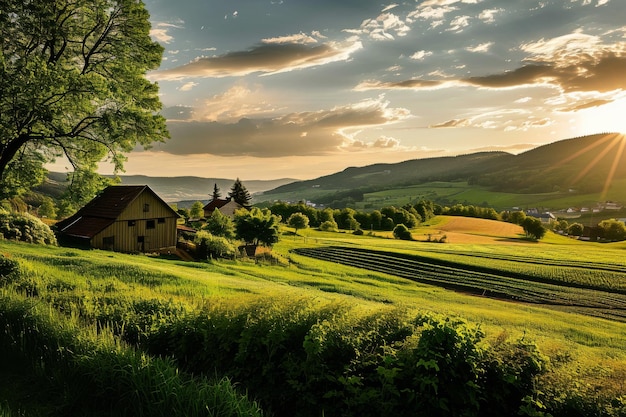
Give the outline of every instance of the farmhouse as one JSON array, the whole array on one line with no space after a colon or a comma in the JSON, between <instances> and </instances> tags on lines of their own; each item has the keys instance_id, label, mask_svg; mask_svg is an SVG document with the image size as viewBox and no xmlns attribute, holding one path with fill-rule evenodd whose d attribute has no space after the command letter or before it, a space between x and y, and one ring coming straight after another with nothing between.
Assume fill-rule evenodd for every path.
<instances>
[{"instance_id":1,"label":"farmhouse","mask_svg":"<svg viewBox=\"0 0 626 417\"><path fill-rule=\"evenodd\" d=\"M60 242L94 248L126 252L146 252L172 250L176 249L177 237L177 220L180 216L153 191L147 186L111 186L106 189L72 216L57 223L56 227Z\"/></svg>"},{"instance_id":2,"label":"farmhouse","mask_svg":"<svg viewBox=\"0 0 626 417\"><path fill-rule=\"evenodd\" d=\"M212 199L203 209L204 211L204 217L209 218L212 214L215 209L219 209L222 214L229 217L234 217L234 212L239 209L244 207L230 198L222 199Z\"/></svg>"}]
</instances>

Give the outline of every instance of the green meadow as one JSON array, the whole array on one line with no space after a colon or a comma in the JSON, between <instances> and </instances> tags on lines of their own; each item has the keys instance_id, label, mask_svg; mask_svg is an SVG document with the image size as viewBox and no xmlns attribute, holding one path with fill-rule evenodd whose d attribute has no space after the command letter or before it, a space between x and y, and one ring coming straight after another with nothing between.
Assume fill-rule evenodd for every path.
<instances>
[{"instance_id":1,"label":"green meadow","mask_svg":"<svg viewBox=\"0 0 626 417\"><path fill-rule=\"evenodd\" d=\"M486 223L472 219L462 227L464 238L445 244L423 241L398 241L384 233L361 236L306 229L295 235L287 228L269 258L187 262L162 257L82 250L0 241L4 263L0 279L0 324L3 329L0 416L84 415L296 415L307 416L404 414L423 409L434 415L582 415L625 415L626 320L623 315L626 275L625 245L582 242L549 233L541 242L528 242L520 235L484 227ZM526 294L540 294L533 287L548 284L585 292L589 305L516 300L444 288L436 283L407 278L399 274L401 263L418 259L438 269L453 268L446 280L461 270L477 271L495 279L520 278ZM372 267L370 255L350 266L335 259L316 259L297 252L303 249L325 251L330 249L384 253L380 266ZM452 218L439 217L413 231L415 237L444 233ZM622 314L605 314L611 309Z\"/></svg>"},{"instance_id":2,"label":"green meadow","mask_svg":"<svg viewBox=\"0 0 626 417\"><path fill-rule=\"evenodd\" d=\"M582 193L574 191L543 193L525 193L499 192L490 190L486 187L470 185L465 181L451 182L438 181L381 191L366 193L362 202L356 202L356 209L366 209L370 207L381 207L393 205L399 207L409 203L415 204L421 200L427 200L434 201L440 204L453 204L458 203L493 207L498 211L509 210L514 207L525 208L545 208L551 210L566 209L570 207L593 207L596 203L604 201L626 201L626 180L617 180L612 183L606 194L599 193Z\"/></svg>"}]
</instances>

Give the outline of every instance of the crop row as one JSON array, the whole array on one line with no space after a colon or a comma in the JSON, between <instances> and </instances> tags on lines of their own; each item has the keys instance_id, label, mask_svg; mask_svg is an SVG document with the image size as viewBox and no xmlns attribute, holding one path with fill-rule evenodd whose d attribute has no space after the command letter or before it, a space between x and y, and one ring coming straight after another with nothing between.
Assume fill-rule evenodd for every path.
<instances>
[{"instance_id":1,"label":"crop row","mask_svg":"<svg viewBox=\"0 0 626 417\"><path fill-rule=\"evenodd\" d=\"M538 280L537 277L503 271L491 270L427 258L415 257L396 253L334 246L314 248L302 248L292 250L297 254L401 277L422 283L440 286L449 289L495 298L547 305L565 307L587 314L604 316L626 321L626 295L619 292L582 287L560 282L554 282L550 279Z\"/></svg>"},{"instance_id":2,"label":"crop row","mask_svg":"<svg viewBox=\"0 0 626 417\"><path fill-rule=\"evenodd\" d=\"M569 253L558 259L545 259L517 254L485 253L439 250L435 249L421 250L428 253L427 257L440 259L444 262L454 262L460 264L469 265L473 268L481 268L496 269L502 273L506 271L513 274L525 276L532 280L543 281L583 288L595 289L626 294L626 270L621 265L586 261L565 259L566 256L576 256Z\"/></svg>"},{"instance_id":3,"label":"crop row","mask_svg":"<svg viewBox=\"0 0 626 417\"><path fill-rule=\"evenodd\" d=\"M465 252L456 250L428 249L422 250L428 252L446 254L457 256L463 256L475 258L485 258L491 260L497 260L521 262L527 264L531 264L552 266L577 268L596 271L603 271L626 274L626 265L621 265L613 263L595 261L591 262L583 260L561 258L557 259L538 258L537 256L524 256L518 253L514 254L491 253L487 254L482 254L474 252Z\"/></svg>"}]
</instances>

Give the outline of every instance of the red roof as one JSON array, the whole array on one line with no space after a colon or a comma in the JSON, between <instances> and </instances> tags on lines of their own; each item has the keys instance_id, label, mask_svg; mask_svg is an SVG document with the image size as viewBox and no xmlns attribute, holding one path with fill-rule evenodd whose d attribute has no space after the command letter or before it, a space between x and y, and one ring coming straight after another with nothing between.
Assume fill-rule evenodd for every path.
<instances>
[{"instance_id":1,"label":"red roof","mask_svg":"<svg viewBox=\"0 0 626 417\"><path fill-rule=\"evenodd\" d=\"M91 238L114 222L121 214L142 192L147 191L151 193L158 199L162 201L147 185L129 186L122 186L118 185L108 187L76 213L72 216L57 223L56 225L59 231L67 235L79 237Z\"/></svg>"}]
</instances>

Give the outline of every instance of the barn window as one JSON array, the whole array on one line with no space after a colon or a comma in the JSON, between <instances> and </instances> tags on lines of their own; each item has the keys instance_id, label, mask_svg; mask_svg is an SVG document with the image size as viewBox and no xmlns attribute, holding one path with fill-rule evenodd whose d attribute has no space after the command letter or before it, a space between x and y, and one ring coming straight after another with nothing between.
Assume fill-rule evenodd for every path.
<instances>
[{"instance_id":1,"label":"barn window","mask_svg":"<svg viewBox=\"0 0 626 417\"><path fill-rule=\"evenodd\" d=\"M157 224L164 224L165 222L165 218L158 218L157 222L159 223Z\"/></svg>"},{"instance_id":2,"label":"barn window","mask_svg":"<svg viewBox=\"0 0 626 417\"><path fill-rule=\"evenodd\" d=\"M146 229L154 229L155 227L155 220L147 220L146 223Z\"/></svg>"},{"instance_id":3,"label":"barn window","mask_svg":"<svg viewBox=\"0 0 626 417\"><path fill-rule=\"evenodd\" d=\"M136 222L135 220L129 220L128 223L128 227L132 227L135 226Z\"/></svg>"},{"instance_id":4,"label":"barn window","mask_svg":"<svg viewBox=\"0 0 626 417\"><path fill-rule=\"evenodd\" d=\"M144 203L143 208L143 212L149 212L149 208L150 208L148 203Z\"/></svg>"},{"instance_id":5,"label":"barn window","mask_svg":"<svg viewBox=\"0 0 626 417\"><path fill-rule=\"evenodd\" d=\"M114 244L115 238L114 236L111 236L107 237L103 237L103 245L106 247L112 247Z\"/></svg>"}]
</instances>

